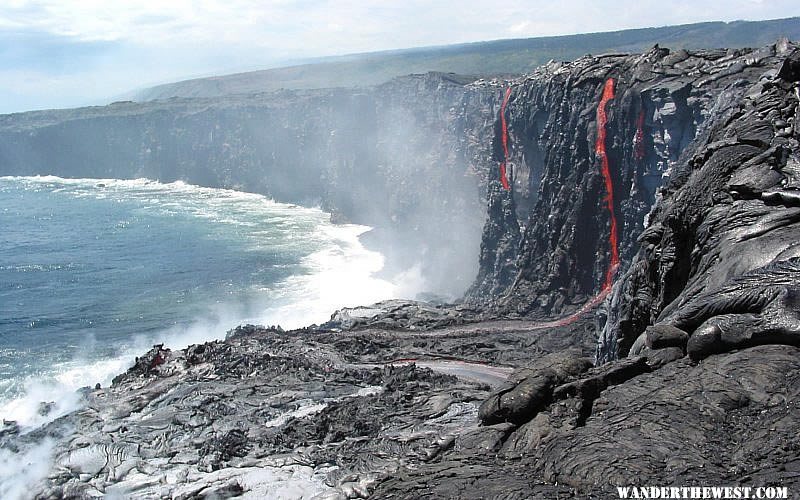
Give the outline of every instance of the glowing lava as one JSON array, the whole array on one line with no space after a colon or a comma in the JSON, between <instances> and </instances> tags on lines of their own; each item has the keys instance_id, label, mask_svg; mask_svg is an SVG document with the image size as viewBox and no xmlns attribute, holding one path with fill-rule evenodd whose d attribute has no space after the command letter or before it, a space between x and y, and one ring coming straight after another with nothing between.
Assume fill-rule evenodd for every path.
<instances>
[{"instance_id":1,"label":"glowing lava","mask_svg":"<svg viewBox=\"0 0 800 500\"><path fill-rule=\"evenodd\" d=\"M533 330L569 325L601 303L610 293L614 275L620 263L618 247L618 227L614 207L613 185L606 148L608 116L607 118L606 107L609 101L615 98L615 84L613 78L606 80L596 114L597 120L597 137L595 145L595 153L600 162L600 168L607 194L603 199L609 212L611 224L609 238L609 243L611 254L609 266L606 271L603 285L600 291L575 312L570 315L552 321L526 325L526 329ZM506 109L512 89L507 87L500 111L501 135L503 150L503 160L500 164L500 179L503 186L506 190L510 190L506 169L509 154L508 147L508 133L505 115ZM642 110L637 121L637 130L635 138L635 155L639 160L644 156L643 139L643 130L644 114Z\"/></svg>"},{"instance_id":2,"label":"glowing lava","mask_svg":"<svg viewBox=\"0 0 800 500\"><path fill-rule=\"evenodd\" d=\"M600 167L607 194L604 200L610 215L611 223L609 238L609 243L611 251L611 260L605 275L604 283L599 293L588 301L579 309L571 315L548 322L538 323L528 329L535 330L569 325L601 303L610 293L614 275L619 264L617 221L614 210L613 185L610 173L609 161L606 150L606 143L607 133L606 128L608 120L606 112L606 104L615 97L614 88L614 80L610 77L605 83L602 95L597 110L597 137L595 145L595 152L600 161ZM637 136L641 140L641 129L644 117L642 112L638 121Z\"/></svg>"},{"instance_id":3,"label":"glowing lava","mask_svg":"<svg viewBox=\"0 0 800 500\"><path fill-rule=\"evenodd\" d=\"M527 327L530 330L536 330L564 326L568 325L576 321L582 316L593 309L603 301L610 292L610 288L603 288L600 292L588 301L579 309L568 316L563 317L553 321L536 323L537 324Z\"/></svg>"},{"instance_id":4,"label":"glowing lava","mask_svg":"<svg viewBox=\"0 0 800 500\"><path fill-rule=\"evenodd\" d=\"M619 263L618 240L618 228L614 208L613 185L610 172L608 156L606 151L607 121L606 106L608 102L614 98L614 80L610 78L606 80L601 99L597 109L597 137L595 145L595 152L601 163L601 173L603 177L607 194L604 200L610 215L611 225L609 237L609 244L611 252L611 258L609 267L606 272L603 290L610 289L613 281L613 274Z\"/></svg>"},{"instance_id":5,"label":"glowing lava","mask_svg":"<svg viewBox=\"0 0 800 500\"><path fill-rule=\"evenodd\" d=\"M503 152L503 159L499 166L500 174L500 179L504 189L509 190L511 189L508 179L507 172L507 163L509 155L508 142L508 135L507 122L505 117L506 109L511 92L511 88L509 86L506 90L500 111L501 133Z\"/></svg>"}]
</instances>

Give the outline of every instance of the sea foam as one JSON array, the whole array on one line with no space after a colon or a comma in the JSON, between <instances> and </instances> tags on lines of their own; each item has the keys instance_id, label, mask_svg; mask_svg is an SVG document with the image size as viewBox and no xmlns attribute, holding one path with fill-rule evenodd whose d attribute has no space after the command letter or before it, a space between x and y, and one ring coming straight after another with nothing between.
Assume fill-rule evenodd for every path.
<instances>
[{"instance_id":1,"label":"sea foam","mask_svg":"<svg viewBox=\"0 0 800 500\"><path fill-rule=\"evenodd\" d=\"M24 388L14 396L0 400L0 418L16 421L26 433L80 407L81 401L77 389L95 384L108 385L113 377L131 366L135 358L157 342L173 349L224 337L228 330L242 323L256 323L294 328L326 321L337 308L367 304L416 292L410 289L421 284L419 277L404 276L401 286L375 276L384 266L384 256L364 247L359 238L369 227L351 224L335 225L330 222L330 215L319 209L279 203L261 195L230 190L200 187L181 182L161 183L147 179L68 179L52 176L32 177L0 177L0 193L13 189L24 192L46 193L76 200L100 200L104 203L127 204L132 208L124 218L116 222L116 230L126 230L144 216L187 218L206 222L207 238L225 240L247 252L278 252L298 258L294 264L275 264L289 267L295 273L276 282L251 284L244 304L240 299L222 296L193 321L167 325L160 331L136 335L118 341L112 354L94 358L95 350L80 345L71 360L44 366L34 373L14 382ZM56 264L25 264L12 272L84 271L73 263ZM50 442L22 451L17 463L25 465L27 455L48 460L54 443ZM46 468L27 466L16 471L31 482L46 472ZM0 492L12 492L14 487L7 477L0 477ZM15 455L4 450L0 460L13 465ZM50 403L48 412L42 412L41 402Z\"/></svg>"}]
</instances>

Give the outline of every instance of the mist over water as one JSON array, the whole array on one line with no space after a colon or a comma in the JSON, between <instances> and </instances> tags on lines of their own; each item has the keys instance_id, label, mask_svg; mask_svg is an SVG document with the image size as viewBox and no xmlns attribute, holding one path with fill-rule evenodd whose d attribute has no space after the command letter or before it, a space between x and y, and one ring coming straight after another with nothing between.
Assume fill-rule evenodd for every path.
<instances>
[{"instance_id":1,"label":"mist over water","mask_svg":"<svg viewBox=\"0 0 800 500\"><path fill-rule=\"evenodd\" d=\"M78 400L74 389L97 383L105 385L154 343L166 343L171 349L224 336L227 330L247 322L292 328L325 321L336 308L403 296L413 296L421 282L409 274L402 277L403 287L373 276L383 267L383 256L364 248L357 237L369 228L354 225L334 226L323 211L278 203L259 195L175 183L163 184L143 179L133 180L64 179L56 177L1 177L0 182L0 221L3 243L0 247L0 418L17 421L32 428L72 409ZM38 413L39 401L55 402L53 410L44 417Z\"/></svg>"}]
</instances>

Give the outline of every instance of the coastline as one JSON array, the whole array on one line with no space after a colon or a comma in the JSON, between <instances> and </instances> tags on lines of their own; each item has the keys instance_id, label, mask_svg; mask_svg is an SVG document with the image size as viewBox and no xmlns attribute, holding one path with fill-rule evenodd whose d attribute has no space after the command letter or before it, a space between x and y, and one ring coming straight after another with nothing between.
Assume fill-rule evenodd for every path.
<instances>
[{"instance_id":1,"label":"coastline","mask_svg":"<svg viewBox=\"0 0 800 500\"><path fill-rule=\"evenodd\" d=\"M160 333L141 338L129 349L112 358L85 359L43 381L37 376L25 382L24 394L4 402L3 413L5 423L0 433L4 436L0 461L6 465L0 485L27 477L24 466L27 455L17 451L27 449L42 468L51 462L44 457L59 444L62 426L58 422L75 412L85 411L89 402L85 397L97 387L108 388L113 378L125 372L154 343L165 343L176 350L207 341L224 338L225 332L241 324L259 320L252 317L223 315L212 321L199 318L180 327L166 327ZM326 321L334 311L333 301L345 301L354 305L390 298L377 289L370 268L383 259L373 251L363 248L359 240L359 233L365 227L350 225L346 226L328 226L331 232L325 236L332 244L306 257L309 274L295 276L274 286L300 292L304 289L313 290L316 296L292 303L276 304L261 313L269 316L267 324L283 324L287 329ZM216 198L221 194L258 200L264 197L246 192L222 191L180 183L162 184L151 180L73 179L46 176L34 178L9 178L5 180L30 181L42 190L44 186L55 186L57 192L66 188L86 190L95 189L104 197L112 190L140 189L157 191L175 189L188 193L194 190ZM351 281L355 295L342 292L340 284L345 277ZM39 437L49 435L50 439L42 442ZM314 210L297 206L298 211ZM373 300L364 297L377 293ZM338 290L325 290L338 285ZM1 486L0 492L8 492Z\"/></svg>"},{"instance_id":2,"label":"coastline","mask_svg":"<svg viewBox=\"0 0 800 500\"><path fill-rule=\"evenodd\" d=\"M288 496L333 500L352 498L608 498L623 488L709 488L716 485L795 493L800 477L800 313L800 258L797 254L800 166L800 49L784 39L763 49L676 51L655 47L646 54L587 57L570 64L551 64L519 84L517 95L535 100L545 94L555 105L549 130L575 129L577 134L536 135L554 155L541 173L541 194L521 231L513 191L493 179L480 263L487 276L480 300L503 296L500 306L424 304L399 300L340 310L325 324L293 329L244 326L219 339L178 350L155 346L109 386L85 390L86 406L28 435L11 423L0 431L0 448L42 453L37 442L78 430L47 450L56 464L36 477L39 498L123 496L188 498ZM391 253L404 235L392 241L361 226L326 226L367 256L375 273L387 259L367 246L381 244ZM331 304L361 285L345 267L319 280ZM523 124L537 127L525 114L537 106L510 101L511 138ZM328 248L308 256L313 265L348 262L346 252ZM617 177L626 172L641 173L621 180L659 193L652 208ZM592 295L572 316L557 318L557 313ZM654 166L671 175L662 187L647 182L665 179ZM414 249L447 258L448 253L426 247ZM695 110L705 113L703 124L694 122ZM539 313L556 319L533 322Z\"/></svg>"}]
</instances>

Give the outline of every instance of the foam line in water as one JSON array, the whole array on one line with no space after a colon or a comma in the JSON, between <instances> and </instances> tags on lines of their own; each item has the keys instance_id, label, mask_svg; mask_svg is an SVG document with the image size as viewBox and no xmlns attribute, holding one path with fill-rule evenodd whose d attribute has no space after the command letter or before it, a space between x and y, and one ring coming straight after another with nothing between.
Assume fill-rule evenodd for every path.
<instances>
[{"instance_id":1,"label":"foam line in water","mask_svg":"<svg viewBox=\"0 0 800 500\"><path fill-rule=\"evenodd\" d=\"M295 328L326 321L336 309L368 304L403 295L402 288L374 275L383 269L384 259L380 253L365 249L358 237L370 228L356 225L333 226L326 225L319 228L327 239L327 245L304 258L303 262L310 270L309 274L293 276L278 285L284 295L279 304L264 311L256 322L264 324L278 324L286 328Z\"/></svg>"},{"instance_id":2,"label":"foam line in water","mask_svg":"<svg viewBox=\"0 0 800 500\"><path fill-rule=\"evenodd\" d=\"M383 268L383 256L364 247L358 237L371 228L357 225L333 225L328 214L319 209L279 203L257 194L195 186L181 182L161 183L146 179L69 179L54 176L0 177L0 191L14 188L49 193L64 197L104 199L103 203L120 202L130 203L132 209L206 219L214 223L209 228L237 225L236 235L245 239L235 243L250 252L283 250L298 255L300 272L281 281L253 287L245 304L224 300L191 324L171 327L154 334L139 336L116 346L116 354L102 359L79 359L46 367L41 372L17 384L24 386L24 396L0 399L0 418L15 420L27 427L37 427L75 407L74 390L83 386L106 385L113 376L125 370L136 356L146 351L153 343L164 343L173 348L223 337L226 331L244 322L279 324L285 328L293 328L326 321L335 310L343 306L355 306L419 292L410 288L424 284L413 268L403 276L406 286L400 287L373 275ZM53 409L45 418L38 411L40 401L55 402ZM78 351L89 352L95 350L87 348Z\"/></svg>"}]
</instances>

